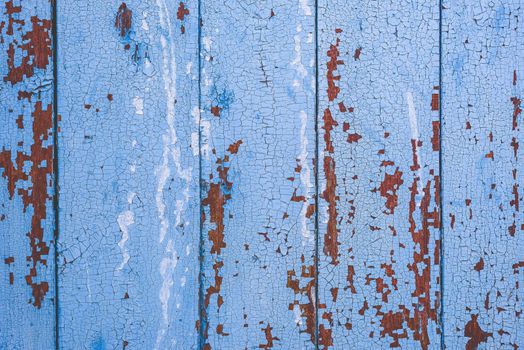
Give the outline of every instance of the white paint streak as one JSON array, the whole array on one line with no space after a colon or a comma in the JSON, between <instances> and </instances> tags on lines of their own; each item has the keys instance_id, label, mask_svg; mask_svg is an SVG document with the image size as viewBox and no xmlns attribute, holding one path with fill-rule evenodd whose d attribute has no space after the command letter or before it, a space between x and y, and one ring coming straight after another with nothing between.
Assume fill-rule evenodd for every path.
<instances>
[{"instance_id":1,"label":"white paint streak","mask_svg":"<svg viewBox=\"0 0 524 350\"><path fill-rule=\"evenodd\" d=\"M133 100L133 105L135 109L135 114L139 115L143 115L144 113L144 103L142 98L138 96L135 96Z\"/></svg>"},{"instance_id":2,"label":"white paint streak","mask_svg":"<svg viewBox=\"0 0 524 350\"><path fill-rule=\"evenodd\" d=\"M291 63L298 75L300 79L304 79L307 75L307 71L301 61L301 35L302 29L301 25L297 25L296 29L296 33L297 33L294 37L294 44L295 58ZM299 79L294 79L293 83L293 87L297 89L303 86Z\"/></svg>"},{"instance_id":3,"label":"white paint streak","mask_svg":"<svg viewBox=\"0 0 524 350\"><path fill-rule=\"evenodd\" d=\"M310 16L312 15L312 11L309 5L308 4L308 0L299 0L300 5L303 12L305 16Z\"/></svg>"},{"instance_id":4,"label":"white paint streak","mask_svg":"<svg viewBox=\"0 0 524 350\"><path fill-rule=\"evenodd\" d=\"M194 132L191 135L191 146L192 152L194 156L198 156L199 152L199 138L198 133Z\"/></svg>"},{"instance_id":5,"label":"white paint streak","mask_svg":"<svg viewBox=\"0 0 524 350\"><path fill-rule=\"evenodd\" d=\"M418 140L419 138L418 124L417 119L414 101L413 93L409 91L405 93L405 94L408 107L408 110L410 126L411 131L412 139Z\"/></svg>"},{"instance_id":6,"label":"white paint streak","mask_svg":"<svg viewBox=\"0 0 524 350\"><path fill-rule=\"evenodd\" d=\"M160 273L163 281L159 296L162 312L162 326L159 330L157 336L155 348L159 349L169 325L169 301L171 293L171 289L174 283L173 276L177 263L178 259L173 247L173 241L169 240L166 247L166 252L168 255L163 258L160 264Z\"/></svg>"},{"instance_id":7,"label":"white paint streak","mask_svg":"<svg viewBox=\"0 0 524 350\"><path fill-rule=\"evenodd\" d=\"M293 311L295 319L295 324L301 326L303 322L302 319L302 315L299 304L298 306L297 304L293 305Z\"/></svg>"},{"instance_id":8,"label":"white paint streak","mask_svg":"<svg viewBox=\"0 0 524 350\"><path fill-rule=\"evenodd\" d=\"M132 204L133 201L136 196L136 193L134 192L129 192L127 196L127 200L128 204Z\"/></svg>"},{"instance_id":9,"label":"white paint streak","mask_svg":"<svg viewBox=\"0 0 524 350\"><path fill-rule=\"evenodd\" d=\"M211 38L206 36L207 37L203 37L202 39L204 46L205 50L209 51L211 50L211 46L212 42Z\"/></svg>"},{"instance_id":10,"label":"white paint streak","mask_svg":"<svg viewBox=\"0 0 524 350\"><path fill-rule=\"evenodd\" d=\"M120 248L122 255L122 261L120 265L117 270L122 270L128 262L130 258L129 252L126 247L126 243L129 239L129 226L134 224L134 215L130 210L122 212L118 217L117 220L122 235L121 239L118 244Z\"/></svg>"},{"instance_id":11,"label":"white paint streak","mask_svg":"<svg viewBox=\"0 0 524 350\"><path fill-rule=\"evenodd\" d=\"M406 91L405 95L408 107L408 112L411 134L411 139L418 141L420 136L419 134L418 123L414 101L414 97L412 91ZM418 188L421 188L421 184L423 183L421 167L420 166L417 172L417 176L419 180ZM415 147L415 153L417 157L420 165L423 161L418 153L417 147ZM420 199L417 199L417 206L420 206Z\"/></svg>"},{"instance_id":12,"label":"white paint streak","mask_svg":"<svg viewBox=\"0 0 524 350\"><path fill-rule=\"evenodd\" d=\"M310 198L310 189L312 188L311 175L308 159L308 153L307 149L308 145L307 128L307 122L308 118L305 111L301 111L300 114L301 128L300 132L301 152L298 157L302 169L300 173L300 179L303 186L304 195L306 199ZM309 204L307 200L303 204L300 217L301 223L301 232L303 239L303 244L307 244L312 242L313 238L307 224L307 218L306 216Z\"/></svg>"},{"instance_id":13,"label":"white paint streak","mask_svg":"<svg viewBox=\"0 0 524 350\"><path fill-rule=\"evenodd\" d=\"M175 44L170 12L165 0L157 0L160 25L160 41L162 49L162 76L164 83L164 87L166 103L166 117L167 129L162 138L163 143L162 162L157 170L158 181L155 199L160 223L159 242L163 243L169 231L170 223L166 215L166 203L164 197L164 190L171 175L171 162L175 170L177 183L185 181L185 187L174 195L183 197L175 201L175 230L180 226L183 212L189 200L189 186L191 178L192 168L183 169L180 160L180 150L177 144L177 136L175 126L176 75L177 69ZM162 313L162 318L155 345L155 349L164 348L163 341L169 327L170 322L169 304L170 306L171 289L173 285L173 277L177 263L177 253L174 248L173 240L169 239L165 248L165 255L161 261L159 269L162 280L162 286L159 292L159 297Z\"/></svg>"},{"instance_id":14,"label":"white paint streak","mask_svg":"<svg viewBox=\"0 0 524 350\"><path fill-rule=\"evenodd\" d=\"M147 20L148 14L147 10L145 13L144 11L143 18L141 23L141 27L144 31L148 31L149 30L149 26Z\"/></svg>"}]
</instances>

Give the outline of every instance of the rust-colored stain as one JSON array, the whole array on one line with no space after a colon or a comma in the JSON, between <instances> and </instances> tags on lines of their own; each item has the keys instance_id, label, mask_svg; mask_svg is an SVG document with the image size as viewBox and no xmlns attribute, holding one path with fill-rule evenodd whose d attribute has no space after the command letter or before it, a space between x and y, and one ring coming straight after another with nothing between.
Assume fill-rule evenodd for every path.
<instances>
[{"instance_id":1,"label":"rust-colored stain","mask_svg":"<svg viewBox=\"0 0 524 350\"><path fill-rule=\"evenodd\" d=\"M17 194L22 199L25 213L30 207L32 211L31 230L27 234L29 241L31 253L27 258L29 265L29 272L24 278L32 290L32 302L35 307L40 308L43 300L50 287L47 282L38 277L38 270L41 265L47 266L47 256L50 250L44 239L44 230L42 226L47 217L48 201L52 199L48 192L53 172L53 147L51 141L51 132L53 125L52 105L48 105L44 110L41 102L37 101L32 115L33 121L32 127L33 139L29 154L20 151L16 152L15 162L13 162L13 151L4 149L0 153L0 169L4 169L1 174L7 181L8 191L11 200Z\"/></svg>"},{"instance_id":2,"label":"rust-colored stain","mask_svg":"<svg viewBox=\"0 0 524 350\"><path fill-rule=\"evenodd\" d=\"M439 92L436 92L432 94L431 106L431 110L434 111L439 111L440 102L439 99ZM435 87L434 90L439 90L439 87Z\"/></svg>"},{"instance_id":3,"label":"rust-colored stain","mask_svg":"<svg viewBox=\"0 0 524 350\"><path fill-rule=\"evenodd\" d=\"M322 193L322 197L328 204L328 219L327 230L324 239L324 253L330 257L332 265L337 265L339 253L338 250L339 245L338 238L339 230L337 226L337 203L338 197L336 194L337 181L335 169L334 148L331 137L331 133L338 124L334 119L329 108L325 108L323 118L324 140L325 144L324 151L324 162L323 166L326 185L324 192ZM327 78L328 86L327 91L329 102L334 101L340 91L340 87L336 85L336 81L340 80L340 76L335 74L338 65L345 63L338 58L340 53L338 47L341 40L337 38L335 45L331 45L327 53L329 60L327 64Z\"/></svg>"},{"instance_id":4,"label":"rust-colored stain","mask_svg":"<svg viewBox=\"0 0 524 350\"><path fill-rule=\"evenodd\" d=\"M432 146L432 150L436 152L440 151L440 122L438 121L432 121L432 126L433 134L431 140Z\"/></svg>"},{"instance_id":5,"label":"rust-colored stain","mask_svg":"<svg viewBox=\"0 0 524 350\"><path fill-rule=\"evenodd\" d=\"M177 19L181 21L183 21L185 17L185 16L189 15L189 10L182 1L181 3L180 1L179 6L177 12ZM182 34L185 34L185 26L182 24L180 28Z\"/></svg>"},{"instance_id":6,"label":"rust-colored stain","mask_svg":"<svg viewBox=\"0 0 524 350\"><path fill-rule=\"evenodd\" d=\"M343 65L344 61L340 60L339 57L340 53L339 48L340 41L337 37L336 44L331 44L327 54L330 59L327 64L327 80L328 86L327 90L328 98L330 102L335 100L338 95L340 91L340 87L336 85L336 81L339 81L341 77L335 74L338 65Z\"/></svg>"},{"instance_id":7,"label":"rust-colored stain","mask_svg":"<svg viewBox=\"0 0 524 350\"><path fill-rule=\"evenodd\" d=\"M268 322L266 328L261 328L264 333L266 341L266 344L259 344L258 348L263 349L272 349L274 346L274 342L280 340L278 337L274 337L272 333L273 328L271 327L269 323Z\"/></svg>"},{"instance_id":8,"label":"rust-colored stain","mask_svg":"<svg viewBox=\"0 0 524 350\"><path fill-rule=\"evenodd\" d=\"M354 55L353 56L354 60L359 60L361 55L362 49L362 47L358 47L360 48L355 49Z\"/></svg>"},{"instance_id":9,"label":"rust-colored stain","mask_svg":"<svg viewBox=\"0 0 524 350\"><path fill-rule=\"evenodd\" d=\"M211 113L216 117L220 117L220 113L222 109L218 106L212 106L211 109Z\"/></svg>"},{"instance_id":10,"label":"rust-colored stain","mask_svg":"<svg viewBox=\"0 0 524 350\"><path fill-rule=\"evenodd\" d=\"M410 169L413 173L413 179L409 187L410 195L408 214L409 232L415 248L413 252L412 262L407 265L409 271L413 273L414 287L411 296L414 300L413 305L398 305L398 311L392 310L383 313L377 305L377 314L380 318L381 326L380 337L387 336L392 339L390 347L401 347L400 340L409 338L408 329L413 332L413 339L417 341L422 349L429 349L430 345L429 322L437 322L440 303L437 291L434 297L431 292L431 266L440 264L440 242L435 240L434 251L430 252L432 237L433 232L440 227L440 179L433 168L428 170L431 177L424 184L418 174L421 167L418 161L418 151L424 146L420 140L412 139L412 162ZM386 208L390 211L384 213L389 214L398 205L397 198L392 197L391 186L401 186L402 172L397 168L393 175L386 174L382 183L384 187L379 187L381 195L386 197ZM367 277L367 284L375 280L377 293L382 296L382 301L387 303L391 288L382 278L375 278ZM392 286L396 291L398 282L394 277L393 265L388 264L381 265L385 272L386 276L390 277ZM434 137L438 130L433 122L434 133L431 148L432 152L438 152L440 147L435 147L441 142ZM383 162L383 166L392 166L392 162ZM396 235L395 227L389 229ZM436 106L432 105L431 109L435 111ZM391 251L392 258L395 252ZM416 200L421 196L420 201Z\"/></svg>"},{"instance_id":11,"label":"rust-colored stain","mask_svg":"<svg viewBox=\"0 0 524 350\"><path fill-rule=\"evenodd\" d=\"M223 277L219 274L225 263L220 259L221 252L226 246L224 231L225 227L224 219L225 215L225 205L231 198L231 192L233 184L228 178L230 155L235 155L238 151L240 146L243 142L241 139L231 144L227 149L228 153L222 158L217 158L216 162L217 166L216 170L218 174L218 178L214 179L213 175L210 175L211 182L207 193L207 197L202 200L202 205L209 208L209 222L215 226L209 229L208 234L208 239L212 244L209 252L215 257L213 265L214 277L214 284L210 285L206 290L204 298L204 308L201 309L201 318L204 322L204 325L197 323L197 328L203 327L203 335L206 341L203 349L211 349L211 345L207 343L209 328L207 317L207 310L213 295L217 295L217 307L218 313L223 303L223 297L221 294L221 289ZM216 329L217 334L223 336L230 335L224 331L223 324L219 324ZM204 212L202 213L204 222L206 220ZM212 154L216 154L215 149Z\"/></svg>"},{"instance_id":12,"label":"rust-colored stain","mask_svg":"<svg viewBox=\"0 0 524 350\"><path fill-rule=\"evenodd\" d=\"M513 105L513 110L512 129L515 130L516 130L518 125L518 118L522 112L521 105L521 99L516 97L511 97L511 101Z\"/></svg>"},{"instance_id":13,"label":"rust-colored stain","mask_svg":"<svg viewBox=\"0 0 524 350\"><path fill-rule=\"evenodd\" d=\"M471 319L466 325L464 329L464 337L470 338L466 344L466 350L476 350L481 343L485 343L489 337L492 337L493 333L489 333L482 330L478 322L478 315L471 315Z\"/></svg>"},{"instance_id":14,"label":"rust-colored stain","mask_svg":"<svg viewBox=\"0 0 524 350\"><path fill-rule=\"evenodd\" d=\"M308 303L302 303L296 298L293 302L289 304L289 310L292 311L298 306L302 317L304 317L306 321L306 332L309 336L312 343L315 344L316 339L315 338L316 314L315 307L316 302L315 299L315 288L317 275L316 274L316 269L314 264L308 265L305 264L305 258L303 254L300 259L302 264L300 273L297 277L295 270L287 270L287 287L294 291L295 296L303 296L307 297ZM306 281L305 285L301 285L301 281L302 279Z\"/></svg>"},{"instance_id":15,"label":"rust-colored stain","mask_svg":"<svg viewBox=\"0 0 524 350\"><path fill-rule=\"evenodd\" d=\"M384 178L379 187L380 195L386 199L386 203L385 205L388 211L383 212L389 214L394 214L395 209L398 205L398 199L397 192L400 187L404 182L402 178L403 173L402 173L397 166L393 174L384 173Z\"/></svg>"},{"instance_id":16,"label":"rust-colored stain","mask_svg":"<svg viewBox=\"0 0 524 350\"><path fill-rule=\"evenodd\" d=\"M9 44L7 51L7 61L8 71L6 76L4 76L4 81L9 82L13 85L22 81L24 77L29 78L35 74L35 69L45 69L49 64L52 53L51 44L52 46L51 33L51 21L33 16L31 19L32 29L22 34L22 42L19 43L15 40ZM7 12L9 16L13 15L21 11L21 7L16 7L12 5L12 1L6 3ZM9 23L9 27L12 32L13 24L16 23L21 27L24 23L23 21L16 21L10 18ZM21 59L17 58L21 54Z\"/></svg>"},{"instance_id":17,"label":"rust-colored stain","mask_svg":"<svg viewBox=\"0 0 524 350\"><path fill-rule=\"evenodd\" d=\"M177 12L177 19L183 21L185 16L189 15L189 9L184 6L186 5L182 2L180 2L179 5Z\"/></svg>"},{"instance_id":18,"label":"rust-colored stain","mask_svg":"<svg viewBox=\"0 0 524 350\"><path fill-rule=\"evenodd\" d=\"M478 272L482 271L484 268L484 262L483 258L479 258L481 259L475 264L474 269L475 270Z\"/></svg>"},{"instance_id":19,"label":"rust-colored stain","mask_svg":"<svg viewBox=\"0 0 524 350\"><path fill-rule=\"evenodd\" d=\"M122 2L118 9L117 14L115 20L115 28L118 29L120 37L125 38L129 35L131 29L132 23L132 12L127 6L125 2Z\"/></svg>"}]
</instances>

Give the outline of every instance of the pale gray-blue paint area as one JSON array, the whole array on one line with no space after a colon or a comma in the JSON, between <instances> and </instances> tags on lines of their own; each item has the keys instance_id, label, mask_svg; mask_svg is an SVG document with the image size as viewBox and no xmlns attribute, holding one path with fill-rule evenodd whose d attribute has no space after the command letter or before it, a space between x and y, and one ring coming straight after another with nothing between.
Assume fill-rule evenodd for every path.
<instances>
[{"instance_id":1,"label":"pale gray-blue paint area","mask_svg":"<svg viewBox=\"0 0 524 350\"><path fill-rule=\"evenodd\" d=\"M520 1L310 1L177 1L167 0L18 2L5 0L0 6L0 123L0 349L518 349L523 347L524 262L521 147L524 74L524 4ZM35 164L46 147L53 149L54 164L44 178L36 178ZM45 124L38 107L53 106L53 126ZM38 38L32 36L37 25L49 25ZM39 225L43 231L41 246L33 239ZM26 67L18 80L16 67ZM39 246L49 247L34 258Z\"/></svg>"}]
</instances>

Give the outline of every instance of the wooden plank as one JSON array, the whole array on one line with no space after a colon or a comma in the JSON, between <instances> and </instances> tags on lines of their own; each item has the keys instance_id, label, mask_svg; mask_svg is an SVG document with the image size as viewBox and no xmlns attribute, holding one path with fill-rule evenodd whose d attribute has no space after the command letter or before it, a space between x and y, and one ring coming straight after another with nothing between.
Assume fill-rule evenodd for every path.
<instances>
[{"instance_id":1,"label":"wooden plank","mask_svg":"<svg viewBox=\"0 0 524 350\"><path fill-rule=\"evenodd\" d=\"M280 2L247 2L234 0L227 3L207 0L202 2L202 93L201 150L202 154L203 254L201 329L202 349L226 349L279 348L290 349L313 348L315 341L314 195L315 191L313 161L315 153L314 116L314 6L312 1Z\"/></svg>"},{"instance_id":2,"label":"wooden plank","mask_svg":"<svg viewBox=\"0 0 524 350\"><path fill-rule=\"evenodd\" d=\"M319 349L358 349L399 347L411 349L434 349L439 347L439 165L439 15L438 2L418 1L318 1L319 66L319 244Z\"/></svg>"},{"instance_id":3,"label":"wooden plank","mask_svg":"<svg viewBox=\"0 0 524 350\"><path fill-rule=\"evenodd\" d=\"M54 194L53 147L53 74L52 51L52 8L50 2L38 0L31 3L7 0L0 5L0 89L0 270L0 349L50 349L54 347L55 296L54 279L54 225L53 200Z\"/></svg>"},{"instance_id":4,"label":"wooden plank","mask_svg":"<svg viewBox=\"0 0 524 350\"><path fill-rule=\"evenodd\" d=\"M59 55L58 70L59 110L62 117L60 140L60 347L66 349L90 348L97 349L190 349L196 347L198 335L195 326L198 315L198 254L199 250L198 143L191 145L191 139L198 140L198 125L193 110L198 114L197 6L195 2L130 0L124 3L111 1L76 2L58 1Z\"/></svg>"},{"instance_id":5,"label":"wooden plank","mask_svg":"<svg viewBox=\"0 0 524 350\"><path fill-rule=\"evenodd\" d=\"M524 10L521 1L446 1L443 5L443 131L443 224L445 229L444 240L444 331L446 348L492 348L517 349L524 346L523 290L524 245L522 203L522 187L524 172L521 161L522 149L519 145L523 136L521 102L524 84L524 31L522 25Z\"/></svg>"}]
</instances>

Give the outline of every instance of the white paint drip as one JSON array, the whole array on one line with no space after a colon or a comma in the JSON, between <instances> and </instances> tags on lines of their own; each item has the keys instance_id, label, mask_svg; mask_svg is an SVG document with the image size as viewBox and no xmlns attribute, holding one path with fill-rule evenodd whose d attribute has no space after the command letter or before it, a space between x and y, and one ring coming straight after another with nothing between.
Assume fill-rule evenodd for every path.
<instances>
[{"instance_id":1,"label":"white paint drip","mask_svg":"<svg viewBox=\"0 0 524 350\"><path fill-rule=\"evenodd\" d=\"M201 145L201 154L207 159L209 159L210 151L210 147L209 142L206 141L209 140L210 135L211 125L209 121L203 120L201 122L201 136L202 140Z\"/></svg>"},{"instance_id":2,"label":"white paint drip","mask_svg":"<svg viewBox=\"0 0 524 350\"><path fill-rule=\"evenodd\" d=\"M409 119L411 134L411 139L418 141L420 136L419 134L418 123L415 107L413 94L411 91L407 91L405 94L408 107L408 111ZM417 177L419 178L419 182L417 186L419 188L421 188L421 184L423 183L422 178L422 172L420 166L417 172ZM415 153L417 157L419 164L422 164L422 160L418 152L417 147L415 147ZM420 198L417 202L417 206L420 206Z\"/></svg>"},{"instance_id":3,"label":"white paint drip","mask_svg":"<svg viewBox=\"0 0 524 350\"><path fill-rule=\"evenodd\" d=\"M198 156L199 152L199 138L198 133L194 132L191 135L191 146L192 152L194 156Z\"/></svg>"},{"instance_id":4,"label":"white paint drip","mask_svg":"<svg viewBox=\"0 0 524 350\"><path fill-rule=\"evenodd\" d=\"M135 109L135 114L139 115L143 115L144 113L144 103L142 98L138 96L135 96L133 100L133 105Z\"/></svg>"},{"instance_id":5,"label":"white paint drip","mask_svg":"<svg viewBox=\"0 0 524 350\"><path fill-rule=\"evenodd\" d=\"M205 50L209 51L211 50L211 46L212 42L211 38L206 36L207 37L203 37L202 39L204 46Z\"/></svg>"},{"instance_id":6,"label":"white paint drip","mask_svg":"<svg viewBox=\"0 0 524 350\"><path fill-rule=\"evenodd\" d=\"M294 45L295 57L291 63L300 78L303 79L307 76L307 71L301 61L301 36L302 28L300 24L296 28L296 34L294 38L295 47ZM293 83L293 87L298 89L302 85L299 79L294 79Z\"/></svg>"},{"instance_id":7,"label":"white paint drip","mask_svg":"<svg viewBox=\"0 0 524 350\"><path fill-rule=\"evenodd\" d=\"M408 108L410 127L412 136L412 139L418 140L419 138L418 124L416 114L416 110L415 110L413 93L409 91L405 93L405 94L407 102Z\"/></svg>"},{"instance_id":8,"label":"white paint drip","mask_svg":"<svg viewBox=\"0 0 524 350\"><path fill-rule=\"evenodd\" d=\"M312 15L312 11L308 4L308 0L299 0L300 5L303 12L305 16L310 16Z\"/></svg>"},{"instance_id":9,"label":"white paint drip","mask_svg":"<svg viewBox=\"0 0 524 350\"><path fill-rule=\"evenodd\" d=\"M143 17L141 24L141 28L145 31L147 31L149 30L149 26L147 21L148 13L149 12L144 12Z\"/></svg>"},{"instance_id":10,"label":"white paint drip","mask_svg":"<svg viewBox=\"0 0 524 350\"><path fill-rule=\"evenodd\" d=\"M293 307L293 312L295 319L295 324L300 326L303 323L302 318L302 314L300 308L300 306L296 304L294 304Z\"/></svg>"},{"instance_id":11,"label":"white paint drip","mask_svg":"<svg viewBox=\"0 0 524 350\"><path fill-rule=\"evenodd\" d=\"M157 336L155 348L158 349L164 337L169 325L169 301L172 287L174 283L173 276L178 260L176 253L173 248L173 241L169 240L166 247L167 256L163 258L160 264L160 272L163 282L159 294L162 312L162 326L159 330Z\"/></svg>"},{"instance_id":12,"label":"white paint drip","mask_svg":"<svg viewBox=\"0 0 524 350\"><path fill-rule=\"evenodd\" d=\"M307 148L308 144L307 131L307 122L308 118L305 111L301 111L300 114L301 128L300 132L301 152L298 156L299 161L302 168L300 175L300 179L302 184L305 198L310 199L310 189L312 188L311 177L311 173L308 161L308 155ZM303 239L303 244L311 243L314 240L307 225L307 218L306 216L309 204L306 200L302 206L300 218L301 218L301 232Z\"/></svg>"},{"instance_id":13,"label":"white paint drip","mask_svg":"<svg viewBox=\"0 0 524 350\"><path fill-rule=\"evenodd\" d=\"M136 193L134 192L129 192L127 196L127 200L128 204L132 204L133 201L136 196Z\"/></svg>"},{"instance_id":14,"label":"white paint drip","mask_svg":"<svg viewBox=\"0 0 524 350\"><path fill-rule=\"evenodd\" d=\"M170 20L171 16L165 0L156 0L161 28L160 35L160 40L162 51L162 75L166 99L166 115L167 129L162 138L163 143L162 162L157 171L158 181L155 199L160 223L159 242L163 244L171 224L166 216L166 204L164 198L164 189L171 174L170 161L174 166L177 180L184 180L186 185L182 192L182 200L175 201L175 228L180 225L183 212L189 200L189 186L191 178L192 168L183 169L180 160L180 150L177 144L177 136L175 126L176 73L177 69L175 51L175 44L172 24ZM161 262L159 269L162 280L162 286L159 293L159 297L162 313L162 320L157 335L155 349L162 348L162 343L169 327L169 304L173 279L178 257L173 245L173 240L169 239L165 248L165 255Z\"/></svg>"},{"instance_id":15,"label":"white paint drip","mask_svg":"<svg viewBox=\"0 0 524 350\"><path fill-rule=\"evenodd\" d=\"M129 239L129 226L134 224L134 214L129 210L121 213L117 218L117 222L122 233L121 239L118 244L120 248L122 255L122 261L120 265L116 270L122 270L128 262L130 258L129 252L126 247L126 243Z\"/></svg>"}]
</instances>

